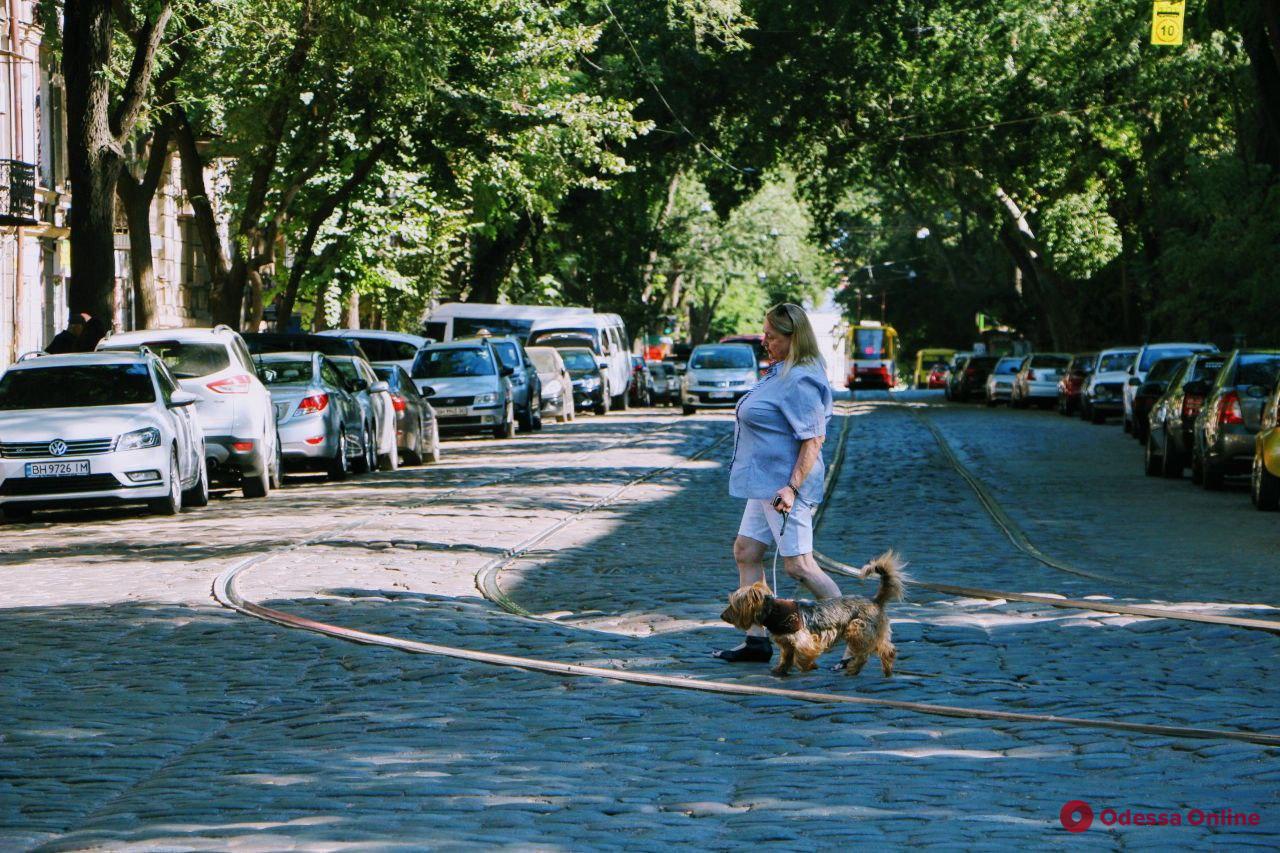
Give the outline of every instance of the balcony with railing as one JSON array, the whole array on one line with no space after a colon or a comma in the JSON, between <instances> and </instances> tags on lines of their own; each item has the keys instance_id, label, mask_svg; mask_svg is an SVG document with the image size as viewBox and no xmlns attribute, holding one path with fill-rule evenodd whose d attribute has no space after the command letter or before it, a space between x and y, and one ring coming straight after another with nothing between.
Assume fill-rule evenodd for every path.
<instances>
[{"instance_id":1,"label":"balcony with railing","mask_svg":"<svg viewBox=\"0 0 1280 853\"><path fill-rule=\"evenodd\" d=\"M29 225L36 224L36 168L34 164L13 160L0 159L0 225Z\"/></svg>"}]
</instances>

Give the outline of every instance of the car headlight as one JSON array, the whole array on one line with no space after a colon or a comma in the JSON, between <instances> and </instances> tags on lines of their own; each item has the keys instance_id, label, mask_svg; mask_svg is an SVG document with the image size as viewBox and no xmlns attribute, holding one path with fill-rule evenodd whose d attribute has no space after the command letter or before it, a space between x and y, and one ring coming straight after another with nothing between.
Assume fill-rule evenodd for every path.
<instances>
[{"instance_id":1,"label":"car headlight","mask_svg":"<svg viewBox=\"0 0 1280 853\"><path fill-rule=\"evenodd\" d=\"M157 428L151 427L125 433L118 438L116 449L122 451L126 450L150 448L159 446L161 442L161 433Z\"/></svg>"},{"instance_id":2,"label":"car headlight","mask_svg":"<svg viewBox=\"0 0 1280 853\"><path fill-rule=\"evenodd\" d=\"M595 389L600 386L600 381L598 377L590 376L589 377L585 377L581 380L583 390L590 391Z\"/></svg>"},{"instance_id":3,"label":"car headlight","mask_svg":"<svg viewBox=\"0 0 1280 853\"><path fill-rule=\"evenodd\" d=\"M495 405L498 401L498 396L496 392L488 392L476 396L474 400L474 405L480 406L489 405Z\"/></svg>"}]
</instances>

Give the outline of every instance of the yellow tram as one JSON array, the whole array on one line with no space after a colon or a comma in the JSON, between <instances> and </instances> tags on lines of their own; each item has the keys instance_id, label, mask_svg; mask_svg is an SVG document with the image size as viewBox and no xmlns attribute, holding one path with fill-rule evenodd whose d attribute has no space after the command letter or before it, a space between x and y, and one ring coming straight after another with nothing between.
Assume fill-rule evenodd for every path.
<instances>
[{"instance_id":1,"label":"yellow tram","mask_svg":"<svg viewBox=\"0 0 1280 853\"><path fill-rule=\"evenodd\" d=\"M893 387L897 379L898 334L892 326L874 320L863 320L850 328L848 340L849 365L846 385L849 389L870 387L888 389Z\"/></svg>"}]
</instances>

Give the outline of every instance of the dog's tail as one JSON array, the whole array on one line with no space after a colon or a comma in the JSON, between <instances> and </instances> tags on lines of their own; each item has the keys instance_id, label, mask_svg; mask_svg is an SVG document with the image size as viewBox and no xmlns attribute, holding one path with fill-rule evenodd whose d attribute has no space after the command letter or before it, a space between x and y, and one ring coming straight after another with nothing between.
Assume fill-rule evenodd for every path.
<instances>
[{"instance_id":1,"label":"dog's tail","mask_svg":"<svg viewBox=\"0 0 1280 853\"><path fill-rule=\"evenodd\" d=\"M870 561L863 571L863 577L868 577L874 573L879 574L881 579L880 587L874 599L875 604L882 608L889 602L902 600L905 592L905 585L909 579L903 571L906 565L894 550L889 550Z\"/></svg>"}]
</instances>

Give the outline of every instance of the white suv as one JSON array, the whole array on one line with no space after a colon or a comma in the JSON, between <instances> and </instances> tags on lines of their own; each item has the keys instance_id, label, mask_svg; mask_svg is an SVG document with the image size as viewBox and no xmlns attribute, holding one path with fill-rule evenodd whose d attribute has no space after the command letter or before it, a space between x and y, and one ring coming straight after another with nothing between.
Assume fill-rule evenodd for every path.
<instances>
[{"instance_id":1,"label":"white suv","mask_svg":"<svg viewBox=\"0 0 1280 853\"><path fill-rule=\"evenodd\" d=\"M112 335L98 343L98 352L146 347L164 361L183 389L197 396L196 406L204 431L209 472L215 481L240 485L245 498L263 497L281 482L280 447L270 393L259 378L249 352L241 336L225 325L214 328L185 328L135 331Z\"/></svg>"},{"instance_id":2,"label":"white suv","mask_svg":"<svg viewBox=\"0 0 1280 853\"><path fill-rule=\"evenodd\" d=\"M162 362L145 350L27 357L10 367L0 379L0 510L7 520L25 520L35 508L144 502L156 513L173 515L185 505L203 506L209 501L203 437L193 395L183 391Z\"/></svg>"},{"instance_id":3,"label":"white suv","mask_svg":"<svg viewBox=\"0 0 1280 853\"><path fill-rule=\"evenodd\" d=\"M1123 388L1124 430L1128 433L1134 433L1133 407L1138 388L1146 381L1146 377L1152 365L1164 358L1187 356L1203 352L1217 352L1217 347L1211 344L1197 343L1160 343L1145 345L1139 350L1129 369L1129 376Z\"/></svg>"}]
</instances>

